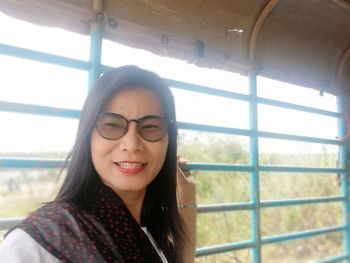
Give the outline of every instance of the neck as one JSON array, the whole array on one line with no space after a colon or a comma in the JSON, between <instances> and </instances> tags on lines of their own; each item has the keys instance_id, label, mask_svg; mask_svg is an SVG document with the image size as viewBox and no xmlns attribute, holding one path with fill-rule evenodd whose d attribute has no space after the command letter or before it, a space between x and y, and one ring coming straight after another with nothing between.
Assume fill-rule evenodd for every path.
<instances>
[{"instance_id":1,"label":"neck","mask_svg":"<svg viewBox=\"0 0 350 263\"><path fill-rule=\"evenodd\" d=\"M141 214L143 202L145 194L145 191L134 193L136 192L132 192L116 191L114 190L123 201L136 221L140 224L141 218Z\"/></svg>"}]
</instances>

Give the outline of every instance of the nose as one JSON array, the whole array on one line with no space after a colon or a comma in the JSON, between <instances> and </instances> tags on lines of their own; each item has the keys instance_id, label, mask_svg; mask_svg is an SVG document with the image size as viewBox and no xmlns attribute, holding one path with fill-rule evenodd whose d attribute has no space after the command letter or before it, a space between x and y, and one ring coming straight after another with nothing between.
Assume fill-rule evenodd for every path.
<instances>
[{"instance_id":1,"label":"nose","mask_svg":"<svg viewBox=\"0 0 350 263\"><path fill-rule=\"evenodd\" d=\"M120 139L120 148L124 151L136 152L144 150L141 138L138 131L138 124L135 122L129 122L128 127L128 129L125 135L121 138Z\"/></svg>"}]
</instances>

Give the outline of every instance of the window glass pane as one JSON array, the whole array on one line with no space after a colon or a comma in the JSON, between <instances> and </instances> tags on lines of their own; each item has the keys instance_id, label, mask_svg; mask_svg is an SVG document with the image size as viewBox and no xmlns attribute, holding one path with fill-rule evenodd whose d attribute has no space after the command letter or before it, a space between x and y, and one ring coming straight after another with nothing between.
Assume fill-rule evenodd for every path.
<instances>
[{"instance_id":1,"label":"window glass pane","mask_svg":"<svg viewBox=\"0 0 350 263\"><path fill-rule=\"evenodd\" d=\"M244 240L248 240L250 237L250 213L246 211L241 212L229 212L207 213L197 215L197 247L216 245L226 243L236 242Z\"/></svg>"},{"instance_id":2,"label":"window glass pane","mask_svg":"<svg viewBox=\"0 0 350 263\"><path fill-rule=\"evenodd\" d=\"M342 204L338 202L339 203L329 203L310 205L304 205L284 207L268 208L261 210L261 231L263 236L267 236L284 234L302 231L309 229L315 229L340 225L342 222Z\"/></svg>"},{"instance_id":3,"label":"window glass pane","mask_svg":"<svg viewBox=\"0 0 350 263\"><path fill-rule=\"evenodd\" d=\"M283 82L262 77L258 77L258 96L282 101L317 108L336 112L337 110L336 96L326 93L321 96L319 91L312 89Z\"/></svg>"},{"instance_id":4,"label":"window glass pane","mask_svg":"<svg viewBox=\"0 0 350 263\"><path fill-rule=\"evenodd\" d=\"M248 103L242 101L229 99L227 98L214 96L193 92L175 89L172 90L174 94L178 121L209 125L237 128L248 128Z\"/></svg>"},{"instance_id":5,"label":"window glass pane","mask_svg":"<svg viewBox=\"0 0 350 263\"><path fill-rule=\"evenodd\" d=\"M325 174L303 173L285 173L281 172L275 173L260 173L260 194L262 200L274 200L298 198L319 197L334 196L341 194L340 182L341 183L339 175L335 174ZM282 186L284 187L277 187Z\"/></svg>"},{"instance_id":6,"label":"window glass pane","mask_svg":"<svg viewBox=\"0 0 350 263\"><path fill-rule=\"evenodd\" d=\"M337 167L339 146L335 145L300 142L282 140L263 138L259 138L259 147L260 153L259 160L260 164L265 165L276 165L299 166L328 167Z\"/></svg>"},{"instance_id":7,"label":"window glass pane","mask_svg":"<svg viewBox=\"0 0 350 263\"><path fill-rule=\"evenodd\" d=\"M90 40L89 36L86 36L71 32L58 28L41 26L30 23L10 17L0 12L0 43L24 48L44 52L88 61Z\"/></svg>"},{"instance_id":8,"label":"window glass pane","mask_svg":"<svg viewBox=\"0 0 350 263\"><path fill-rule=\"evenodd\" d=\"M303 239L292 240L287 242L275 243L262 246L262 262L276 263L287 262L313 262L324 259L341 255L344 253L343 246L343 237L341 232L337 233L333 233L311 237ZM336 261L344 263L347 261ZM328 260L325 262L329 262Z\"/></svg>"},{"instance_id":9,"label":"window glass pane","mask_svg":"<svg viewBox=\"0 0 350 263\"><path fill-rule=\"evenodd\" d=\"M178 142L178 151L180 155L191 162L210 163L242 164L249 164L248 139L247 137L213 133L180 130Z\"/></svg>"},{"instance_id":10,"label":"window glass pane","mask_svg":"<svg viewBox=\"0 0 350 263\"><path fill-rule=\"evenodd\" d=\"M239 250L237 251L219 254L211 255L210 256L198 257L195 259L195 263L214 263L218 262L223 263L235 263L252 262L251 255L251 250L247 249L243 250Z\"/></svg>"},{"instance_id":11,"label":"window glass pane","mask_svg":"<svg viewBox=\"0 0 350 263\"><path fill-rule=\"evenodd\" d=\"M0 100L21 103L33 104L64 108L81 109L83 103L87 94L87 72L44 63L0 55L0 69L2 73L0 80Z\"/></svg>"},{"instance_id":12,"label":"window glass pane","mask_svg":"<svg viewBox=\"0 0 350 263\"><path fill-rule=\"evenodd\" d=\"M293 110L285 109L277 107L268 106L264 105L258 105L259 130L279 133L297 135L331 139L336 139L338 134L337 127L337 118L325 116Z\"/></svg>"},{"instance_id":13,"label":"window glass pane","mask_svg":"<svg viewBox=\"0 0 350 263\"><path fill-rule=\"evenodd\" d=\"M55 196L62 181L63 177L58 177L59 169L0 169L0 218L21 218L26 216L30 212L41 206L43 202L51 201Z\"/></svg>"},{"instance_id":14,"label":"window glass pane","mask_svg":"<svg viewBox=\"0 0 350 263\"><path fill-rule=\"evenodd\" d=\"M31 115L12 113L0 112L0 118L5 125L1 125L0 134L1 155L9 157L55 157L64 158L67 153L71 150L75 137L78 121L79 120L73 119L55 118L51 117Z\"/></svg>"},{"instance_id":15,"label":"window glass pane","mask_svg":"<svg viewBox=\"0 0 350 263\"><path fill-rule=\"evenodd\" d=\"M247 173L239 172L218 172L196 171L192 171L193 176L195 177L196 183L196 191L197 197L196 199L198 204L221 204L226 203L245 202L249 202L250 184L250 178Z\"/></svg>"},{"instance_id":16,"label":"window glass pane","mask_svg":"<svg viewBox=\"0 0 350 263\"><path fill-rule=\"evenodd\" d=\"M12 169L0 168L0 218L15 218L20 219L26 216L32 211L42 206L43 202L52 201L56 195L64 178L64 174L58 176L61 169ZM0 232L0 243L2 242L3 238L7 231L5 230Z\"/></svg>"},{"instance_id":17,"label":"window glass pane","mask_svg":"<svg viewBox=\"0 0 350 263\"><path fill-rule=\"evenodd\" d=\"M246 94L248 93L248 81L247 77L237 74L225 71L198 67L181 60L160 56L144 50L128 47L105 39L103 42L102 63L109 66L115 67L132 64L150 70L154 71L163 77L166 78L177 80L224 90ZM200 102L196 100L197 103Z\"/></svg>"}]
</instances>

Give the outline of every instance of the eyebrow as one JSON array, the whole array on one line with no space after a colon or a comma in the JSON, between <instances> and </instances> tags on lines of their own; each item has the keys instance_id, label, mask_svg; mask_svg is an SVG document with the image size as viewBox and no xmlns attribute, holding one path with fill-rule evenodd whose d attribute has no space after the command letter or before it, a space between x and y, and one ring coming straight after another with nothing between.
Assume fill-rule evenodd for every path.
<instances>
[{"instance_id":1,"label":"eyebrow","mask_svg":"<svg viewBox=\"0 0 350 263\"><path fill-rule=\"evenodd\" d=\"M163 118L168 119L168 117L160 115L155 114L151 114L145 115L141 117L137 118L128 118L122 114L115 112L111 112L105 111L107 112L102 112L98 114L101 115L105 114L112 115L118 115L123 117L127 119L128 120L137 120L142 119L146 117L150 117Z\"/></svg>"}]
</instances>

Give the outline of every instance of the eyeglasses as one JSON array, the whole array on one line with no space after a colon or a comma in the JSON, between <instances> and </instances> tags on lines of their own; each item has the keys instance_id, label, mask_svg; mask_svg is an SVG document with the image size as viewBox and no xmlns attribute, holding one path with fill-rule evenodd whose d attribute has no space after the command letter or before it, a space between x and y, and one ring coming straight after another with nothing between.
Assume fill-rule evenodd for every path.
<instances>
[{"instance_id":1,"label":"eyeglasses","mask_svg":"<svg viewBox=\"0 0 350 263\"><path fill-rule=\"evenodd\" d=\"M152 115L148 115L138 119L132 119L128 120L123 116L119 114L113 113L101 113L98 117L96 124L96 129L100 136L108 140L116 140L122 137L127 133L129 124L131 122L136 122L138 125L138 131L140 135L143 139L147 141L154 142L158 141L167 133L168 125L174 122L163 117Z\"/></svg>"}]
</instances>

